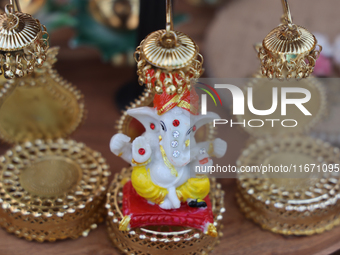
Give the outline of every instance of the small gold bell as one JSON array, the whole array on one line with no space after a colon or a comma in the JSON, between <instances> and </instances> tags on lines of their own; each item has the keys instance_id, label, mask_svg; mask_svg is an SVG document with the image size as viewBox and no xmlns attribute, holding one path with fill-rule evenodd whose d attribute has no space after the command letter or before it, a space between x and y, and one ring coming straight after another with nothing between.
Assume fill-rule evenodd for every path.
<instances>
[{"instance_id":1,"label":"small gold bell","mask_svg":"<svg viewBox=\"0 0 340 255\"><path fill-rule=\"evenodd\" d=\"M1 64L0 75L3 74L6 79L12 79L16 77L20 78L29 73L33 72L35 66L41 67L46 59L46 53L49 46L48 41L49 37L46 31L46 27L41 25L39 21L28 14L20 12L20 8L17 3L13 4L13 0L11 0L9 4L5 6L5 13L0 14L0 62Z\"/></svg>"},{"instance_id":2,"label":"small gold bell","mask_svg":"<svg viewBox=\"0 0 340 255\"><path fill-rule=\"evenodd\" d=\"M282 24L271 31L264 39L262 45L259 49L258 56L261 61L261 66L262 74L271 79L276 78L279 80L289 79L293 77L297 79L307 78L311 74L313 73L316 61L322 49L321 45L317 45L316 37L303 27L293 24L288 3L287 0L281 0L283 5L284 13L282 20Z\"/></svg>"},{"instance_id":3,"label":"small gold bell","mask_svg":"<svg viewBox=\"0 0 340 255\"><path fill-rule=\"evenodd\" d=\"M171 5L171 1L167 1L167 21L165 30L159 30L152 33L145 38L137 48L135 54L135 59L137 63L139 82L140 85L146 84L150 92L154 92L162 94L164 90L168 95L172 95L176 93L181 93L187 89L189 89L191 79L195 79L200 77L202 73L203 57L199 52L199 48L196 44L190 37L183 33L173 30Z\"/></svg>"}]
</instances>

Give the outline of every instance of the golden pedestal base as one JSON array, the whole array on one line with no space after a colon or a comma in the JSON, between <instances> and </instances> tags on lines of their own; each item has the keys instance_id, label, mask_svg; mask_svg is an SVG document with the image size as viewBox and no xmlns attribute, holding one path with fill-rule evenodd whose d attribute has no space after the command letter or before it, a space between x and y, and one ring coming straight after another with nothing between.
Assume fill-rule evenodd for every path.
<instances>
[{"instance_id":1,"label":"golden pedestal base","mask_svg":"<svg viewBox=\"0 0 340 255\"><path fill-rule=\"evenodd\" d=\"M106 207L108 210L107 223L107 227L110 238L116 247L122 252L126 254L150 254L155 255L159 254L163 255L170 254L174 254L178 255L185 254L206 254L213 250L215 245L219 243L219 238L222 234L221 230L224 226L219 222L222 218L222 214L225 210L224 207L224 191L221 190L221 185L217 183L213 178L211 181L211 188L210 195L214 216L214 223L218 232L218 237L213 237L203 234L202 231L190 228L180 227L151 227L135 228L128 231L119 231L119 222L123 219L122 208L122 200L123 196L122 189L124 185L129 179L133 168L129 168L124 168L121 173L116 175L109 188L107 195L107 200Z\"/></svg>"},{"instance_id":2,"label":"golden pedestal base","mask_svg":"<svg viewBox=\"0 0 340 255\"><path fill-rule=\"evenodd\" d=\"M86 236L91 228L95 228L97 223L103 221L103 200L110 173L101 154L90 149L83 144L68 140L60 139L56 141L50 140L46 141L38 140L15 146L4 155L0 157L0 225L9 232L29 240L35 240L41 242L69 238L76 238L82 235Z\"/></svg>"},{"instance_id":3,"label":"golden pedestal base","mask_svg":"<svg viewBox=\"0 0 340 255\"><path fill-rule=\"evenodd\" d=\"M282 173L266 173L262 176L244 173L239 175L237 201L242 211L248 219L252 220L263 228L273 232L288 235L311 235L329 230L340 223L340 203L339 199L340 185L339 167L336 171L336 166L340 167L339 154L339 149L331 146L327 143L307 137L296 136L292 138L288 137L284 138L280 137L275 139L259 140L251 145L244 151L238 161L239 166L282 166L287 166L290 172ZM331 171L331 166L335 167Z\"/></svg>"}]
</instances>

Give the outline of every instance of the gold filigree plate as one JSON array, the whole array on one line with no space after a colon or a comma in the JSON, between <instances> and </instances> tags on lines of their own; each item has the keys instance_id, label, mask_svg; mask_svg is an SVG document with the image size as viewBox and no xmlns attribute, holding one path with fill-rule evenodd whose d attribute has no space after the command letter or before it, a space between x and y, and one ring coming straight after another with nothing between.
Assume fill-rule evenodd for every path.
<instances>
[{"instance_id":1,"label":"gold filigree plate","mask_svg":"<svg viewBox=\"0 0 340 255\"><path fill-rule=\"evenodd\" d=\"M310 77L310 78L297 81L296 80L286 81L269 80L265 78L253 78L243 89L246 96L248 93L248 88L252 88L252 98L254 108L260 110L266 110L270 109L273 103L273 87L277 88L279 98L281 97L280 90L281 87L289 88L290 87L299 87L307 89L311 94L311 100L304 105L312 115L308 116L304 115L295 105L287 105L287 112L283 119L293 119L297 121L296 127L283 127L279 120L272 124L268 119L282 120L281 110L281 106L279 105L274 113L264 116L254 115L247 107L245 110L245 115L236 115L237 122L247 121L254 119L263 121L264 125L261 127L252 127L246 123L245 127L241 125L242 129L254 137L270 137L279 135L298 134L304 134L308 132L317 124L318 124L327 113L327 97L324 85L319 82L318 79ZM260 122L255 122L251 125L257 126L261 124ZM294 122L288 122L284 125L294 125ZM302 96L298 94L295 94L296 99ZM289 94L289 98L293 98L294 94ZM253 75L259 77L261 76L257 73Z\"/></svg>"},{"instance_id":2,"label":"gold filigree plate","mask_svg":"<svg viewBox=\"0 0 340 255\"><path fill-rule=\"evenodd\" d=\"M239 206L246 217L259 224L262 228L285 235L311 235L329 230L340 223L340 203L338 199L340 179L339 171L335 172L335 165L340 163L340 151L327 143L307 137L298 136L289 138L280 138L263 140L259 139L245 150L237 161L238 169L242 166L283 166L287 166L288 172L265 173L262 177L260 173L239 173L237 199ZM331 163L334 167L333 171L329 169ZM324 170L325 165L328 171ZM302 165L302 171L299 170Z\"/></svg>"},{"instance_id":3,"label":"gold filigree plate","mask_svg":"<svg viewBox=\"0 0 340 255\"><path fill-rule=\"evenodd\" d=\"M84 119L85 113L83 96L79 90L70 83L65 80L51 67L54 62L57 49L52 48L49 55L48 60L44 66L28 76L8 82L4 86L9 88L0 95L0 138L9 143L14 143L27 141L31 141L37 139L54 139L68 136L75 131ZM12 93L10 87L17 87Z\"/></svg>"},{"instance_id":4,"label":"gold filigree plate","mask_svg":"<svg viewBox=\"0 0 340 255\"><path fill-rule=\"evenodd\" d=\"M125 29L132 30L137 28L139 23L139 4L140 6L139 0L89 0L89 8L90 12L95 19L99 22L110 27L121 29Z\"/></svg>"},{"instance_id":5,"label":"gold filigree plate","mask_svg":"<svg viewBox=\"0 0 340 255\"><path fill-rule=\"evenodd\" d=\"M287 0L282 0L284 11L284 15L282 19L282 24L272 30L264 39L262 45L259 49L258 56L261 61L262 74L271 79L276 78L280 80L289 79L293 77L299 80L300 79L309 77L309 75L313 73L316 61L323 47L317 45L316 37L303 27L293 24Z\"/></svg>"},{"instance_id":6,"label":"gold filigree plate","mask_svg":"<svg viewBox=\"0 0 340 255\"><path fill-rule=\"evenodd\" d=\"M44 141L38 140L17 145L0 157L0 225L9 232L29 240L35 240L41 242L69 238L77 238L82 235L86 236L91 228L95 228L99 222L103 221L103 200L110 173L104 159L101 154L88 148L84 144L69 140L60 139L55 141L51 140Z\"/></svg>"},{"instance_id":7,"label":"gold filigree plate","mask_svg":"<svg viewBox=\"0 0 340 255\"><path fill-rule=\"evenodd\" d=\"M215 179L211 179L211 188L210 195L214 216L214 224L219 234L218 237L213 237L203 234L202 231L190 228L176 227L169 228L165 226L160 230L156 227L135 228L128 231L119 231L119 222L123 219L122 208L122 190L125 183L131 178L132 167L128 168L124 168L121 173L115 175L115 177L110 186L107 195L106 207L108 211L107 214L107 226L110 238L116 247L125 254L151 254L155 255L159 254L163 255L175 253L179 255L183 254L207 254L220 242L219 238L222 234L221 230L223 226L220 222L223 218L222 214L225 212L224 203L224 192L221 188L221 185L217 183Z\"/></svg>"},{"instance_id":8,"label":"gold filigree plate","mask_svg":"<svg viewBox=\"0 0 340 255\"><path fill-rule=\"evenodd\" d=\"M49 46L48 39L48 34L45 27L40 24L39 20L34 19L31 15L21 12L15 11L13 5L6 5L4 14L0 14L0 51L1 49L0 60L2 68L0 70L0 74L3 74L6 79L12 79L16 77L22 77L27 74L33 72L35 66L41 67L46 59L46 53Z\"/></svg>"}]
</instances>

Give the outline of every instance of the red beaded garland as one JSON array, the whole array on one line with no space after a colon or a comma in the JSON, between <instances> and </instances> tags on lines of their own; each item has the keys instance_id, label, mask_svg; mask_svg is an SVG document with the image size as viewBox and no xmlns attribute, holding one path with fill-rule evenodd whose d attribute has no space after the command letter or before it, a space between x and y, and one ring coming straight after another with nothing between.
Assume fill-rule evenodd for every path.
<instances>
[{"instance_id":1,"label":"red beaded garland","mask_svg":"<svg viewBox=\"0 0 340 255\"><path fill-rule=\"evenodd\" d=\"M150 127L153 131L155 129L155 125L156 124L152 123L151 122Z\"/></svg>"},{"instance_id":2,"label":"red beaded garland","mask_svg":"<svg viewBox=\"0 0 340 255\"><path fill-rule=\"evenodd\" d=\"M145 153L145 149L144 148L140 148L138 151L138 152L140 155L144 155Z\"/></svg>"},{"instance_id":3,"label":"red beaded garland","mask_svg":"<svg viewBox=\"0 0 340 255\"><path fill-rule=\"evenodd\" d=\"M173 126L178 127L180 125L180 121L176 119L173 121Z\"/></svg>"}]
</instances>

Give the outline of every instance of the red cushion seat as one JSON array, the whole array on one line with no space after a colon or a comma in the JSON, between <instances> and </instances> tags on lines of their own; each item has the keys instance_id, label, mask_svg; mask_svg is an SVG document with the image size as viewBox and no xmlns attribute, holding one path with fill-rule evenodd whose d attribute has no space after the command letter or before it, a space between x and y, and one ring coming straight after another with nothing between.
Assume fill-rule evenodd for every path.
<instances>
[{"instance_id":1,"label":"red cushion seat","mask_svg":"<svg viewBox=\"0 0 340 255\"><path fill-rule=\"evenodd\" d=\"M209 196L204 199L207 205L207 208L193 208L188 206L187 203L182 203L180 209L164 210L155 204L151 204L145 199L137 194L137 193L133 187L131 181L129 181L124 185L123 192L123 212L124 216L130 216L130 228L150 226L158 226L162 225L171 226L184 226L199 229L206 233L209 224L213 223L214 218L213 216L211 202Z\"/></svg>"}]
</instances>

